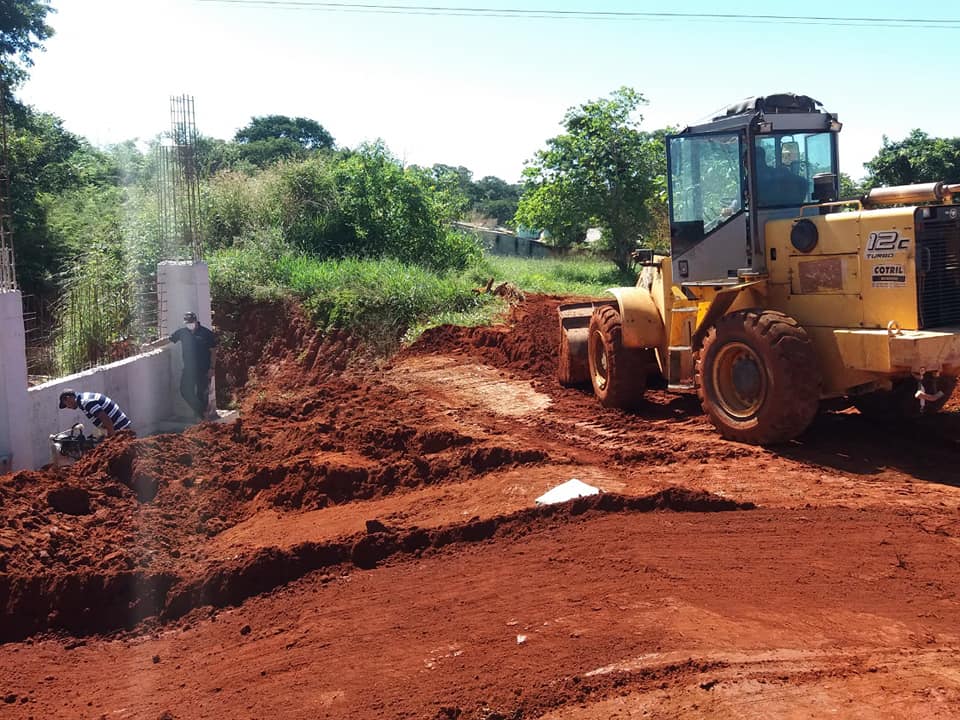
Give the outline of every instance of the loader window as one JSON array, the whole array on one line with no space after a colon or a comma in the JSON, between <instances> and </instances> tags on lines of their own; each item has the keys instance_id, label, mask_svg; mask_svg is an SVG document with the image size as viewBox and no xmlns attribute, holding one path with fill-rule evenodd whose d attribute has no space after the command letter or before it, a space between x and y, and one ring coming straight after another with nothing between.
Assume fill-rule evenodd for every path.
<instances>
[{"instance_id":1,"label":"loader window","mask_svg":"<svg viewBox=\"0 0 960 720\"><path fill-rule=\"evenodd\" d=\"M670 138L670 162L671 222L676 223L703 223L703 233L708 233L743 209L744 201L740 135L724 135L684 136Z\"/></svg>"},{"instance_id":2,"label":"loader window","mask_svg":"<svg viewBox=\"0 0 960 720\"><path fill-rule=\"evenodd\" d=\"M794 207L813 202L813 177L819 173L838 173L833 163L833 149L834 137L832 133L797 133L788 135L765 135L755 138L755 156L757 187L757 204L759 208Z\"/></svg>"}]
</instances>

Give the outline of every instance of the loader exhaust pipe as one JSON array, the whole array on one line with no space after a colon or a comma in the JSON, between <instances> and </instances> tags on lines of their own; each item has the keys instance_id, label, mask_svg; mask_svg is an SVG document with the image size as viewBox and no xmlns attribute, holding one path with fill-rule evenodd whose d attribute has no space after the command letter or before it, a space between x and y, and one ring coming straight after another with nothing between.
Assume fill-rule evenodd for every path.
<instances>
[{"instance_id":1,"label":"loader exhaust pipe","mask_svg":"<svg viewBox=\"0 0 960 720\"><path fill-rule=\"evenodd\" d=\"M865 207L875 207L880 205L901 204L911 204L925 202L940 202L948 198L955 193L960 193L960 184L951 185L944 182L874 188L860 200Z\"/></svg>"}]
</instances>

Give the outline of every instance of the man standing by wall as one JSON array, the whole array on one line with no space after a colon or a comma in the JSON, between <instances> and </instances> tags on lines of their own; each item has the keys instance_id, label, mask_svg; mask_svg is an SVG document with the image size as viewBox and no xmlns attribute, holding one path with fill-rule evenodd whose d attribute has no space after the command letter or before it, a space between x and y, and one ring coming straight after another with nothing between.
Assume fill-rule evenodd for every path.
<instances>
[{"instance_id":1,"label":"man standing by wall","mask_svg":"<svg viewBox=\"0 0 960 720\"><path fill-rule=\"evenodd\" d=\"M180 391L182 396L200 420L208 418L207 406L210 381L214 374L216 357L217 340L213 332L199 323L196 313L190 310L184 314L184 327L178 329L169 338L170 342L180 343L182 348L183 366L180 385ZM208 419L216 419L211 412Z\"/></svg>"}]
</instances>

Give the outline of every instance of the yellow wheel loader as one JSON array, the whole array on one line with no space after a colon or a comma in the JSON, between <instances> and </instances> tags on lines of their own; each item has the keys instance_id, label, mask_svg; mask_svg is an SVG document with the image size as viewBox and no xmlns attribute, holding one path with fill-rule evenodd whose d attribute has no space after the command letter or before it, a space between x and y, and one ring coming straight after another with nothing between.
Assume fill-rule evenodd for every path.
<instances>
[{"instance_id":1,"label":"yellow wheel loader","mask_svg":"<svg viewBox=\"0 0 960 720\"><path fill-rule=\"evenodd\" d=\"M611 289L609 299L562 305L558 377L562 385L590 384L603 406L629 408L641 401L651 365L663 375L671 391L697 391L702 407L723 436L748 443L773 444L794 439L810 425L822 399L846 399L866 414L897 418L939 411L947 401L960 375L960 204L953 204L960 185L932 184L879 188L856 200L839 201L837 137L842 124L810 97L790 93L753 98L731 107L710 122L685 129L667 138L671 254L665 258L642 250L637 286Z\"/></svg>"}]
</instances>

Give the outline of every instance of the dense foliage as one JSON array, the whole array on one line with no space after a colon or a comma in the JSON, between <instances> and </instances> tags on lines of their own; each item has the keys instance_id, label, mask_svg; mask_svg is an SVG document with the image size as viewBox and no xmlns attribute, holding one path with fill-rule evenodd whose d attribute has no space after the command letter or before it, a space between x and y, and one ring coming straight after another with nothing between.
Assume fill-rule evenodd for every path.
<instances>
[{"instance_id":1,"label":"dense foliage","mask_svg":"<svg viewBox=\"0 0 960 720\"><path fill-rule=\"evenodd\" d=\"M30 54L34 51L42 48L42 42L53 36L53 30L46 22L46 15L54 11L50 6L48 0L4 0L0 5L0 77L5 92L19 85L26 77L26 69L33 64Z\"/></svg>"},{"instance_id":2,"label":"dense foliage","mask_svg":"<svg viewBox=\"0 0 960 720\"><path fill-rule=\"evenodd\" d=\"M479 257L479 248L470 237L456 232L447 224L451 207L449 194L439 190L432 179L416 168L405 168L380 144L370 144L356 150L337 153L318 153L303 161L282 163L253 176L237 172L222 172L210 179L205 188L206 239L211 248L220 248L270 237L282 239L295 249L321 259L387 257L436 269L462 268Z\"/></svg>"},{"instance_id":3,"label":"dense foliage","mask_svg":"<svg viewBox=\"0 0 960 720\"><path fill-rule=\"evenodd\" d=\"M840 173L839 184L840 200L849 200L858 198L862 196L864 192L862 184L853 180L847 173Z\"/></svg>"},{"instance_id":4,"label":"dense foliage","mask_svg":"<svg viewBox=\"0 0 960 720\"><path fill-rule=\"evenodd\" d=\"M457 212L450 217L465 216L474 221L481 222L495 221L496 225L512 227L520 195L521 189L519 185L509 183L495 176L486 176L474 182L472 171L462 166L455 167L443 164L434 164L430 169L422 171L434 181L438 190L445 192L452 198L458 198Z\"/></svg>"},{"instance_id":5,"label":"dense foliage","mask_svg":"<svg viewBox=\"0 0 960 720\"><path fill-rule=\"evenodd\" d=\"M869 173L865 184L867 189L880 186L890 186L943 181L950 183L960 182L960 138L934 138L919 129L915 129L901 141L892 141L884 136L882 148L873 159L864 165Z\"/></svg>"},{"instance_id":6,"label":"dense foliage","mask_svg":"<svg viewBox=\"0 0 960 720\"><path fill-rule=\"evenodd\" d=\"M568 110L563 122L565 133L548 140L546 149L538 151L524 172L525 183L516 218L518 224L546 229L555 243L563 246L581 240L589 227L600 227L618 267L627 271L630 265L630 253L656 224L651 204L658 196L658 175L662 175L665 163L662 136L640 131L640 119L634 119L638 107L646 102L644 96L625 86L611 95Z\"/></svg>"},{"instance_id":7,"label":"dense foliage","mask_svg":"<svg viewBox=\"0 0 960 720\"><path fill-rule=\"evenodd\" d=\"M23 109L8 115L7 137L11 179L11 204L14 221L13 242L19 283L25 293L47 295L55 290L55 280L67 259L78 253L91 237L88 233L95 218L78 218L76 222L64 221L58 233L50 227L50 212L65 214L70 206L78 207L88 201L100 205L115 203L118 175L117 167L106 154L93 148L84 140L66 131L56 116Z\"/></svg>"},{"instance_id":8,"label":"dense foliage","mask_svg":"<svg viewBox=\"0 0 960 720\"><path fill-rule=\"evenodd\" d=\"M254 117L248 125L238 131L233 138L236 144L235 161L245 161L257 167L263 167L285 158L306 158L311 151L334 149L334 140L331 134L316 121L301 117L294 118L278 115L271 115L262 117Z\"/></svg>"}]
</instances>

